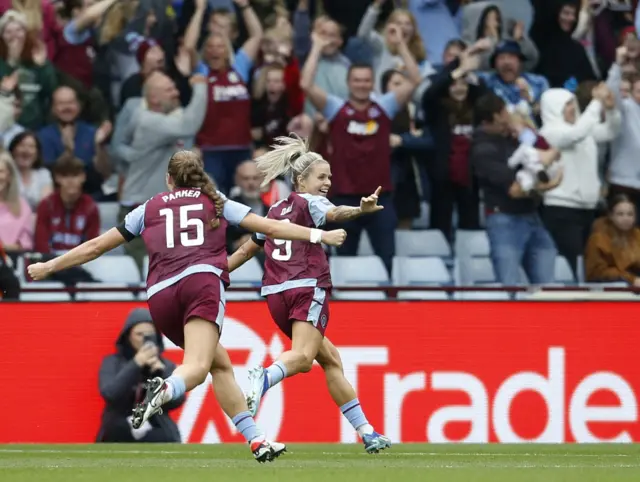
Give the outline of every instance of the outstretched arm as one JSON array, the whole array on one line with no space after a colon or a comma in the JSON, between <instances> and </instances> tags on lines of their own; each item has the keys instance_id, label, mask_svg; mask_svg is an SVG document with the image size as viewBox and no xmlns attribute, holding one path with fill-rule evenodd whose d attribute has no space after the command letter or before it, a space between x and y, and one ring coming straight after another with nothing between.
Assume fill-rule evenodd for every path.
<instances>
[{"instance_id":1,"label":"outstretched arm","mask_svg":"<svg viewBox=\"0 0 640 482\"><path fill-rule=\"evenodd\" d=\"M330 231L323 231L319 229L312 229L292 223L264 218L249 212L239 224L243 228L255 233L261 233L270 238L276 239L291 240L308 241L315 244L324 243L333 246L341 246L346 238L346 232L342 229Z\"/></svg>"},{"instance_id":2,"label":"outstretched arm","mask_svg":"<svg viewBox=\"0 0 640 482\"><path fill-rule=\"evenodd\" d=\"M93 260L125 243L126 239L117 228L112 228L107 232L76 247L61 256L55 258L45 263L38 263L30 265L28 268L29 275L35 280L41 280L56 272L83 264Z\"/></svg>"},{"instance_id":3,"label":"outstretched arm","mask_svg":"<svg viewBox=\"0 0 640 482\"><path fill-rule=\"evenodd\" d=\"M360 205L359 207L344 206L336 206L327 211L326 216L326 222L346 222L354 219L363 214L373 213L384 209L384 207L377 204L379 195L381 191L381 187L380 185L371 196L361 198Z\"/></svg>"},{"instance_id":4,"label":"outstretched arm","mask_svg":"<svg viewBox=\"0 0 640 482\"><path fill-rule=\"evenodd\" d=\"M262 248L261 246L257 244L251 239L242 245L233 253L228 257L228 269L230 273L247 262L258 254Z\"/></svg>"}]
</instances>

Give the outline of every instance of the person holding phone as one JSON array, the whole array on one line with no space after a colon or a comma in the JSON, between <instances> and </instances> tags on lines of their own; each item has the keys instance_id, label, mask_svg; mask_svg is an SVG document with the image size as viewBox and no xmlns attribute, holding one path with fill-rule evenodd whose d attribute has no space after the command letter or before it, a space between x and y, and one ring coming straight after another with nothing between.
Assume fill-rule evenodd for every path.
<instances>
[{"instance_id":1,"label":"person holding phone","mask_svg":"<svg viewBox=\"0 0 640 482\"><path fill-rule=\"evenodd\" d=\"M136 308L130 312L116 341L116 353L103 358L99 373L99 390L106 404L102 417L101 425L96 442L181 442L178 426L166 413L180 406L184 401L184 396L164 406L164 413L155 415L138 429L133 429L131 423L132 410L139 398L144 394L143 385L146 380L155 376L169 377L177 365L162 357L163 347L162 338L156 330L149 311L144 308Z\"/></svg>"}]
</instances>

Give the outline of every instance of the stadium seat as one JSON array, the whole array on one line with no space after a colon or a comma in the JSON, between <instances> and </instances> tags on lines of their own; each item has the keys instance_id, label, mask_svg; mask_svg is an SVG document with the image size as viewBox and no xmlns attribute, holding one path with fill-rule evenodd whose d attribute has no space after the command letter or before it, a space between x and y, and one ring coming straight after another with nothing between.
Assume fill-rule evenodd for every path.
<instances>
[{"instance_id":1,"label":"stadium seat","mask_svg":"<svg viewBox=\"0 0 640 482\"><path fill-rule=\"evenodd\" d=\"M371 244L370 239L366 231L363 231L362 230L357 253L358 256L370 256L375 255Z\"/></svg>"},{"instance_id":2,"label":"stadium seat","mask_svg":"<svg viewBox=\"0 0 640 482\"><path fill-rule=\"evenodd\" d=\"M452 278L444 262L438 257L404 257L396 256L393 261L392 278L394 286L427 285L431 285L452 284Z\"/></svg>"},{"instance_id":3,"label":"stadium seat","mask_svg":"<svg viewBox=\"0 0 640 482\"><path fill-rule=\"evenodd\" d=\"M455 253L457 257L472 257L477 256L488 257L490 254L490 249L489 240L486 231L458 230L455 235Z\"/></svg>"},{"instance_id":4,"label":"stadium seat","mask_svg":"<svg viewBox=\"0 0 640 482\"><path fill-rule=\"evenodd\" d=\"M93 276L95 280L110 283L119 283L138 284L141 280L140 271L134 260L128 256L115 255L98 258L84 265L85 269Z\"/></svg>"},{"instance_id":5,"label":"stadium seat","mask_svg":"<svg viewBox=\"0 0 640 482\"><path fill-rule=\"evenodd\" d=\"M43 292L20 292L20 301L39 302L62 301L71 301L71 295L67 292L47 292L43 290L66 288L64 284L60 282L31 282L29 283L21 283L21 288L26 288L42 290Z\"/></svg>"},{"instance_id":6,"label":"stadium seat","mask_svg":"<svg viewBox=\"0 0 640 482\"><path fill-rule=\"evenodd\" d=\"M440 230L421 230L415 231L399 230L395 233L396 239L396 256L435 256L447 258L451 256L451 248L444 235Z\"/></svg>"},{"instance_id":7,"label":"stadium seat","mask_svg":"<svg viewBox=\"0 0 640 482\"><path fill-rule=\"evenodd\" d=\"M130 291L117 291L82 292L76 293L75 297L76 301L133 301L137 299L136 295ZM106 289L107 288L119 288L117 289L127 288L129 285L122 283L79 283L75 286L78 288L85 288L89 289L94 288Z\"/></svg>"},{"instance_id":8,"label":"stadium seat","mask_svg":"<svg viewBox=\"0 0 640 482\"><path fill-rule=\"evenodd\" d=\"M497 280L490 257L475 257L471 258L465 257L456 257L454 265L454 279L456 284L461 286L496 283ZM520 285L529 285L528 278L522 266L520 269Z\"/></svg>"},{"instance_id":9,"label":"stadium seat","mask_svg":"<svg viewBox=\"0 0 640 482\"><path fill-rule=\"evenodd\" d=\"M491 260L489 257L457 257L455 261L454 270L454 277L457 285L467 285L480 284L495 283L496 279Z\"/></svg>"},{"instance_id":10,"label":"stadium seat","mask_svg":"<svg viewBox=\"0 0 640 482\"><path fill-rule=\"evenodd\" d=\"M555 266L554 279L556 283L570 284L575 284L576 280L570 265L568 261L565 257L561 256L556 256Z\"/></svg>"},{"instance_id":11,"label":"stadium seat","mask_svg":"<svg viewBox=\"0 0 640 482\"><path fill-rule=\"evenodd\" d=\"M351 257L335 256L330 258L330 267L334 286L366 286L377 285L381 286L388 285L389 281L388 275L383 263L377 256L362 256ZM337 289L333 294L336 299L369 300L379 300L386 299L386 294L380 291L347 291L341 292Z\"/></svg>"},{"instance_id":12,"label":"stadium seat","mask_svg":"<svg viewBox=\"0 0 640 482\"><path fill-rule=\"evenodd\" d=\"M105 231L117 225L119 206L118 202L102 202L98 203L98 207L100 218L101 230Z\"/></svg>"}]
</instances>

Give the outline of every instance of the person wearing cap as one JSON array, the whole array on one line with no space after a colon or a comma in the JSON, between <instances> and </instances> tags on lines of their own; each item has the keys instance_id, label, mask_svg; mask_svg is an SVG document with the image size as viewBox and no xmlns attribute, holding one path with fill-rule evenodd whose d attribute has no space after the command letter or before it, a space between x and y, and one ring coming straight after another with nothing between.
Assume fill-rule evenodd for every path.
<instances>
[{"instance_id":1,"label":"person wearing cap","mask_svg":"<svg viewBox=\"0 0 640 482\"><path fill-rule=\"evenodd\" d=\"M156 330L149 311L144 308L136 308L130 312L116 340L116 353L103 358L99 372L99 387L100 393L106 404L102 416L101 424L96 440L98 442L181 442L180 434L176 423L168 416L168 412L180 406L185 400L184 396L164 406L164 413L155 415L138 429L133 429L130 422L131 413L142 390L142 385L146 379L154 376L169 377L176 367L174 363L161 356L164 348L162 337Z\"/></svg>"},{"instance_id":2,"label":"person wearing cap","mask_svg":"<svg viewBox=\"0 0 640 482\"><path fill-rule=\"evenodd\" d=\"M542 76L523 71L523 62L526 60L518 43L512 40L502 40L496 47L490 59L491 72L480 72L478 75L493 92L504 100L506 104L516 106L524 101L534 113L537 109L537 105L543 92L549 88L546 78Z\"/></svg>"}]
</instances>

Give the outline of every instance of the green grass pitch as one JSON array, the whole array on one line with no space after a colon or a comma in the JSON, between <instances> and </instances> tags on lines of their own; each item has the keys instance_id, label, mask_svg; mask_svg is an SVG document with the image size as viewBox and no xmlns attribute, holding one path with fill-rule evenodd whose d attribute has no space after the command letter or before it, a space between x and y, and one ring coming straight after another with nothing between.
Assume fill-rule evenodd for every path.
<instances>
[{"instance_id":1,"label":"green grass pitch","mask_svg":"<svg viewBox=\"0 0 640 482\"><path fill-rule=\"evenodd\" d=\"M99 482L224 482L365 482L386 481L409 482L593 482L640 481L640 445L446 445L408 444L394 445L389 451L376 455L366 455L360 445L290 445L287 453L271 464L259 464L253 460L247 446L237 444L215 445L0 445L0 482L72 482L76 481Z\"/></svg>"}]
</instances>

